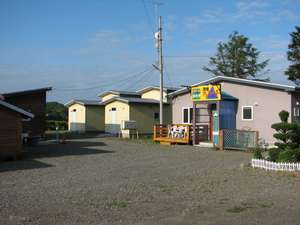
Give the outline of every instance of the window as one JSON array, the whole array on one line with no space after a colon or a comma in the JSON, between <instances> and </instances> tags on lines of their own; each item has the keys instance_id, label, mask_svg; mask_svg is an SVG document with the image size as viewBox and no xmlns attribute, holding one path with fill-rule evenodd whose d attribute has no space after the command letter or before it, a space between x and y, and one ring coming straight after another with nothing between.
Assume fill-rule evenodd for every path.
<instances>
[{"instance_id":1,"label":"window","mask_svg":"<svg viewBox=\"0 0 300 225\"><path fill-rule=\"evenodd\" d=\"M182 115L182 119L183 123L188 123L186 124L192 123L193 119L193 108L188 107L184 107L186 108L183 108Z\"/></svg>"},{"instance_id":2,"label":"window","mask_svg":"<svg viewBox=\"0 0 300 225\"><path fill-rule=\"evenodd\" d=\"M154 119L157 120L159 119L159 114L160 113L156 112L154 114Z\"/></svg>"},{"instance_id":3,"label":"window","mask_svg":"<svg viewBox=\"0 0 300 225\"><path fill-rule=\"evenodd\" d=\"M112 106L111 111L116 111L116 109L117 108L113 107Z\"/></svg>"},{"instance_id":4,"label":"window","mask_svg":"<svg viewBox=\"0 0 300 225\"><path fill-rule=\"evenodd\" d=\"M242 109L242 120L253 120L253 106L243 106Z\"/></svg>"}]
</instances>

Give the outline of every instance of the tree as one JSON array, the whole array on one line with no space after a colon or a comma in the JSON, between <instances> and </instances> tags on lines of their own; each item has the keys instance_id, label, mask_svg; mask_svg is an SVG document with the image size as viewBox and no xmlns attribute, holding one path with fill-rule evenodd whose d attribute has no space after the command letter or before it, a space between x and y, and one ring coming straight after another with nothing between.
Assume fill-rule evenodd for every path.
<instances>
[{"instance_id":1,"label":"tree","mask_svg":"<svg viewBox=\"0 0 300 225\"><path fill-rule=\"evenodd\" d=\"M298 143L295 143L294 138L295 134L297 133L298 125L295 123L290 123L288 122L289 112L282 110L279 114L279 115L281 122L272 124L272 126L270 126L278 132L273 135L278 141L279 142L275 142L275 145L280 149L285 149L289 147L293 148L298 147Z\"/></svg>"},{"instance_id":2,"label":"tree","mask_svg":"<svg viewBox=\"0 0 300 225\"><path fill-rule=\"evenodd\" d=\"M296 123L290 123L288 122L289 112L282 110L279 114L279 115L281 122L273 124L270 126L278 132L273 135L278 141L274 144L279 148L274 148L269 150L269 157L271 161L284 162L299 162L300 160L300 148L299 131L300 133L299 125Z\"/></svg>"},{"instance_id":3,"label":"tree","mask_svg":"<svg viewBox=\"0 0 300 225\"><path fill-rule=\"evenodd\" d=\"M209 67L203 67L203 70L207 71L211 73L216 76L227 76L232 77L243 78L247 79L251 78L259 80L258 77L267 73L269 71L263 71L270 60L266 60L259 63L258 60L260 52L249 42L247 37L238 34L238 32L234 32L229 35L229 39L227 43L218 42L217 52L215 56L210 58ZM263 72L260 74L258 73Z\"/></svg>"},{"instance_id":4,"label":"tree","mask_svg":"<svg viewBox=\"0 0 300 225\"><path fill-rule=\"evenodd\" d=\"M67 109L63 104L56 102L47 102L46 106L46 110L47 120L63 121L67 121Z\"/></svg>"},{"instance_id":5,"label":"tree","mask_svg":"<svg viewBox=\"0 0 300 225\"><path fill-rule=\"evenodd\" d=\"M300 27L296 27L296 31L295 31L290 34L291 38L291 41L289 45L288 46L289 49L287 53L287 57L288 59L291 63L288 68L285 72L285 75L289 77L287 78L292 81L297 85L299 85L300 83Z\"/></svg>"}]
</instances>

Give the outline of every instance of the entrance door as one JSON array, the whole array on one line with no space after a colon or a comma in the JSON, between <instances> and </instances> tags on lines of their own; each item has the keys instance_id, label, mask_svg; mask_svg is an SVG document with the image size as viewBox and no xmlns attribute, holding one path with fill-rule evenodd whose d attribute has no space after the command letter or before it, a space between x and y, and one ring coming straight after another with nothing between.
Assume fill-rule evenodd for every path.
<instances>
[{"instance_id":1,"label":"entrance door","mask_svg":"<svg viewBox=\"0 0 300 225\"><path fill-rule=\"evenodd\" d=\"M78 131L76 118L76 109L73 109L70 114L71 114L70 117L71 117L70 124L70 131Z\"/></svg>"},{"instance_id":2,"label":"entrance door","mask_svg":"<svg viewBox=\"0 0 300 225\"><path fill-rule=\"evenodd\" d=\"M119 124L117 124L117 111L115 107L113 107L113 109L112 107L110 111L111 115L111 133L115 134L119 132Z\"/></svg>"}]
</instances>

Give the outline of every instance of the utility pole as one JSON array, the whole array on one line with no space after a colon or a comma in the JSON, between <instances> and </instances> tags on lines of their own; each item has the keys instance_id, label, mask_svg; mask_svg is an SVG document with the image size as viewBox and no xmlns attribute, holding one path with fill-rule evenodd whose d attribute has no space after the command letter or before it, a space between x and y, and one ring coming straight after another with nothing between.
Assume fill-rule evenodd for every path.
<instances>
[{"instance_id":1,"label":"utility pole","mask_svg":"<svg viewBox=\"0 0 300 225\"><path fill-rule=\"evenodd\" d=\"M163 60L162 43L162 18L163 17L159 16L159 20L158 37L158 53L159 61L160 79L160 124L163 124L163 92L164 94L163 85Z\"/></svg>"}]
</instances>

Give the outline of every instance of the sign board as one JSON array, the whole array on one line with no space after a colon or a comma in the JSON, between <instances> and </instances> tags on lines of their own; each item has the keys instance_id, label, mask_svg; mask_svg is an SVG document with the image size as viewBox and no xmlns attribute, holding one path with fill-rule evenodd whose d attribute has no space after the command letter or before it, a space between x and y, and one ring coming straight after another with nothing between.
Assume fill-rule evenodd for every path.
<instances>
[{"instance_id":1,"label":"sign board","mask_svg":"<svg viewBox=\"0 0 300 225\"><path fill-rule=\"evenodd\" d=\"M137 125L136 121L132 120L123 120L122 123L122 130L135 130L137 129Z\"/></svg>"},{"instance_id":2,"label":"sign board","mask_svg":"<svg viewBox=\"0 0 300 225\"><path fill-rule=\"evenodd\" d=\"M201 85L203 86L198 86L192 87L191 92L192 97L192 101L217 101L221 100L221 85Z\"/></svg>"}]
</instances>

